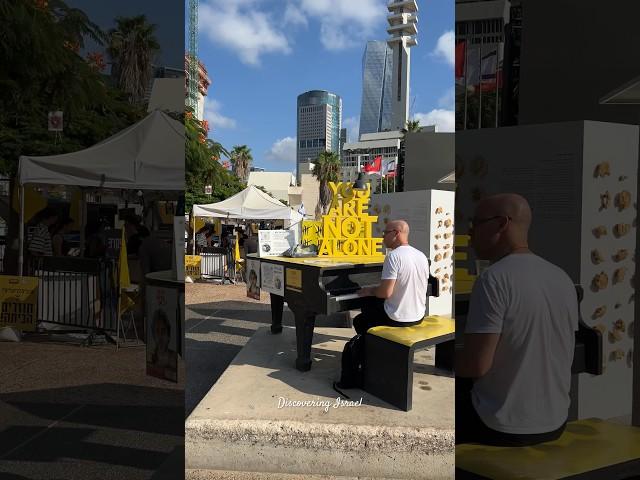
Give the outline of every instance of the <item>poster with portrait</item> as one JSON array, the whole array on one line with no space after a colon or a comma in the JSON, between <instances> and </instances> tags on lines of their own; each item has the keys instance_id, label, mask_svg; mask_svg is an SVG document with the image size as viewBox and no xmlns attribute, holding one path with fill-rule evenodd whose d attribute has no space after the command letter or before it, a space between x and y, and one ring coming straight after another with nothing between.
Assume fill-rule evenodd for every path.
<instances>
[{"instance_id":1,"label":"poster with portrait","mask_svg":"<svg viewBox=\"0 0 640 480\"><path fill-rule=\"evenodd\" d=\"M260 271L261 286L264 291L281 296L284 296L284 266L266 262L261 262Z\"/></svg>"},{"instance_id":2,"label":"poster with portrait","mask_svg":"<svg viewBox=\"0 0 640 480\"><path fill-rule=\"evenodd\" d=\"M247 297L253 299L260 300L260 261L256 260L247 259Z\"/></svg>"},{"instance_id":3,"label":"poster with portrait","mask_svg":"<svg viewBox=\"0 0 640 480\"><path fill-rule=\"evenodd\" d=\"M177 291L172 288L149 285L146 288L146 310L147 314L146 323L146 371L148 375L167 380L177 382L178 354L178 306Z\"/></svg>"}]
</instances>

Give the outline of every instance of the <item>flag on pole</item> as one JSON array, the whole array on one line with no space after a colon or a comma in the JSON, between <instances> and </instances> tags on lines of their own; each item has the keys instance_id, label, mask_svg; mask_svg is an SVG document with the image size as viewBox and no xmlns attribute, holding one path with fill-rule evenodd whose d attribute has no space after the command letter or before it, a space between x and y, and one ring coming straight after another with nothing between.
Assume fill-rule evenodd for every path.
<instances>
[{"instance_id":1,"label":"flag on pole","mask_svg":"<svg viewBox=\"0 0 640 480\"><path fill-rule=\"evenodd\" d=\"M500 74L499 57L498 59L499 53L497 48L493 48L485 55L483 55L481 63L481 82L482 80L481 91L486 92L495 91L497 85L498 86Z\"/></svg>"},{"instance_id":2,"label":"flag on pole","mask_svg":"<svg viewBox=\"0 0 640 480\"><path fill-rule=\"evenodd\" d=\"M465 61L465 54L466 42L462 41L455 46L455 78L458 79L464 77Z\"/></svg>"},{"instance_id":3,"label":"flag on pole","mask_svg":"<svg viewBox=\"0 0 640 480\"><path fill-rule=\"evenodd\" d=\"M382 156L376 156L373 161L373 162L365 164L363 169L365 173L381 175L382 173Z\"/></svg>"}]
</instances>

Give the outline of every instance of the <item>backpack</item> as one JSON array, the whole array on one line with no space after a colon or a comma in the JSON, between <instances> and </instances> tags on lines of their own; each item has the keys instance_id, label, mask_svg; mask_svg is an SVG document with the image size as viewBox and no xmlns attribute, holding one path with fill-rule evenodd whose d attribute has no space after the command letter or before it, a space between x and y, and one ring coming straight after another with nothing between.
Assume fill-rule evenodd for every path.
<instances>
[{"instance_id":1,"label":"backpack","mask_svg":"<svg viewBox=\"0 0 640 480\"><path fill-rule=\"evenodd\" d=\"M364 384L364 336L358 333L346 343L342 355L342 363L341 378L339 382L334 384L334 389L343 395L347 398L350 398L335 388L362 388Z\"/></svg>"}]
</instances>

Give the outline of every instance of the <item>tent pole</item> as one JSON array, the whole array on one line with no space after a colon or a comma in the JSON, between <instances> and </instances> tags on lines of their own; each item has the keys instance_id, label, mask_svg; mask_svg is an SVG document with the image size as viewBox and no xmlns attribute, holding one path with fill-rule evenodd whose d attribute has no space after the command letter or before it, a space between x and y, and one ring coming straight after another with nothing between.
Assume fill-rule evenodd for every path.
<instances>
[{"instance_id":1,"label":"tent pole","mask_svg":"<svg viewBox=\"0 0 640 480\"><path fill-rule=\"evenodd\" d=\"M193 224L192 231L192 255L195 255L195 243L196 235L195 231L196 227L196 218L194 213L194 209L192 207L192 226Z\"/></svg>"},{"instance_id":2,"label":"tent pole","mask_svg":"<svg viewBox=\"0 0 640 480\"><path fill-rule=\"evenodd\" d=\"M81 194L80 205L80 257L84 257L85 254L86 232L87 210L86 207L86 191L80 187Z\"/></svg>"},{"instance_id":3,"label":"tent pole","mask_svg":"<svg viewBox=\"0 0 640 480\"><path fill-rule=\"evenodd\" d=\"M18 270L18 275L23 276L24 250L24 195L25 197L24 189L24 185L20 184L19 190L20 202L20 209L19 232L19 247Z\"/></svg>"}]
</instances>

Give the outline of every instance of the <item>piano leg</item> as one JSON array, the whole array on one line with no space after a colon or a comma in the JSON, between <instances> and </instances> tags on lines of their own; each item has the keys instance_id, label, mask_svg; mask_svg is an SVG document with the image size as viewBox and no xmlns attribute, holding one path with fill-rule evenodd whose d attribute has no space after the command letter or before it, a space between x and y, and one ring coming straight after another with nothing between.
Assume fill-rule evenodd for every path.
<instances>
[{"instance_id":1,"label":"piano leg","mask_svg":"<svg viewBox=\"0 0 640 480\"><path fill-rule=\"evenodd\" d=\"M284 297L270 293L271 309L272 320L271 329L272 334L278 334L282 332L282 322L284 301Z\"/></svg>"},{"instance_id":2,"label":"piano leg","mask_svg":"<svg viewBox=\"0 0 640 480\"><path fill-rule=\"evenodd\" d=\"M311 370L311 348L316 314L301 307L289 305L293 311L295 318L297 351L296 368L300 371L305 372Z\"/></svg>"}]
</instances>

